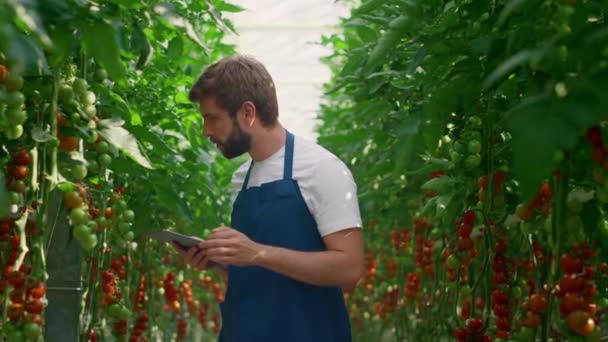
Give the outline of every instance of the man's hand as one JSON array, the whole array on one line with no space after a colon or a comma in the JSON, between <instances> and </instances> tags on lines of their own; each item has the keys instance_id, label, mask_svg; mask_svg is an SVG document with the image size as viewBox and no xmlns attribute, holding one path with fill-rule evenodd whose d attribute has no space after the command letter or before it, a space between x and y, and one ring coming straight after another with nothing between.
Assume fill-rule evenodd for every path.
<instances>
[{"instance_id":1,"label":"man's hand","mask_svg":"<svg viewBox=\"0 0 608 342\"><path fill-rule=\"evenodd\" d=\"M174 242L172 242L173 247L178 253L184 257L184 261L192 267L196 269L203 270L210 268L212 265L209 264L209 258L206 254L205 250L195 246L189 248L185 248L182 246Z\"/></svg>"},{"instance_id":2,"label":"man's hand","mask_svg":"<svg viewBox=\"0 0 608 342\"><path fill-rule=\"evenodd\" d=\"M205 256L208 260L222 264L228 264L240 266L244 266L255 265L263 249L261 245L256 243L250 239L244 234L230 227L220 227L213 230L213 232L206 240L201 242L198 247L205 249Z\"/></svg>"}]
</instances>

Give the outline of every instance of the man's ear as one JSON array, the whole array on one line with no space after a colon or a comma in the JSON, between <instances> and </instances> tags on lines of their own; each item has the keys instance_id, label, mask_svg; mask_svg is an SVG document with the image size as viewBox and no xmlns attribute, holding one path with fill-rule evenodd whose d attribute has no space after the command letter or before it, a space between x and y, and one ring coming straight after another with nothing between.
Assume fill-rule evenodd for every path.
<instances>
[{"instance_id":1,"label":"man's ear","mask_svg":"<svg viewBox=\"0 0 608 342\"><path fill-rule=\"evenodd\" d=\"M253 126L253 125L257 119L257 113L256 108L254 103L250 101L246 101L242 104L241 108L241 112L243 113L244 122L245 126L249 128Z\"/></svg>"}]
</instances>

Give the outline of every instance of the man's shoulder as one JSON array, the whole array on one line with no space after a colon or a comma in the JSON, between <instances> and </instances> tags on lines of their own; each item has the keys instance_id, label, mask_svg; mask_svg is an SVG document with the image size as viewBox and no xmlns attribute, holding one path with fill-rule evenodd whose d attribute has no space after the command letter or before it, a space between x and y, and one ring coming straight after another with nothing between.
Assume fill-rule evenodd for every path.
<instances>
[{"instance_id":1,"label":"man's shoulder","mask_svg":"<svg viewBox=\"0 0 608 342\"><path fill-rule=\"evenodd\" d=\"M307 138L296 136L294 142L294 158L301 161L308 161L316 163L320 161L327 160L327 161L332 160L338 161L339 159L336 155L327 149L316 142Z\"/></svg>"}]
</instances>

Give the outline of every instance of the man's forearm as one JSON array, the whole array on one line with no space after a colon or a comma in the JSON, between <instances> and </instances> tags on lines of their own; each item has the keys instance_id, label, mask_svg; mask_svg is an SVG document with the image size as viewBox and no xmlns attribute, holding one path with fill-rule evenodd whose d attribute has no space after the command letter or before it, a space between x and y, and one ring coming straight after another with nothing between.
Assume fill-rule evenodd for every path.
<instances>
[{"instance_id":1,"label":"man's forearm","mask_svg":"<svg viewBox=\"0 0 608 342\"><path fill-rule=\"evenodd\" d=\"M305 283L320 286L340 287L346 289L355 287L357 283L360 279L363 271L358 260L353 260L345 252L337 251L301 252L278 247L263 245L258 256L255 261L256 265L266 268Z\"/></svg>"}]
</instances>

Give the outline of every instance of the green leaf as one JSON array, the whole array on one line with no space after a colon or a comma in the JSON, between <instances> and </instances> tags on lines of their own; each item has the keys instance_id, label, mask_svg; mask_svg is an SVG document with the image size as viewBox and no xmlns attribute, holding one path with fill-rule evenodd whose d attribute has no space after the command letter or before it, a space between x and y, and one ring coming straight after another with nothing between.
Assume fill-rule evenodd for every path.
<instances>
[{"instance_id":1,"label":"green leaf","mask_svg":"<svg viewBox=\"0 0 608 342\"><path fill-rule=\"evenodd\" d=\"M534 56L533 52L529 50L523 50L512 56L501 64L483 81L482 86L483 89L486 90L496 83L499 80L503 78L513 71L516 68L528 62L532 56Z\"/></svg>"},{"instance_id":2,"label":"green leaf","mask_svg":"<svg viewBox=\"0 0 608 342\"><path fill-rule=\"evenodd\" d=\"M387 31L383 34L378 43L370 53L365 69L368 72L374 70L392 55L387 53L390 49L395 48L395 46L400 39L404 37L405 31L412 25L412 20L406 15L402 15L390 21L388 25L389 27Z\"/></svg>"},{"instance_id":3,"label":"green leaf","mask_svg":"<svg viewBox=\"0 0 608 342\"><path fill-rule=\"evenodd\" d=\"M444 193L454 187L458 182L454 178L447 176L441 176L429 180L421 185L421 190L433 190L439 193Z\"/></svg>"},{"instance_id":4,"label":"green leaf","mask_svg":"<svg viewBox=\"0 0 608 342\"><path fill-rule=\"evenodd\" d=\"M192 222L192 214L189 207L184 200L184 199L179 196L177 190L172 186L172 182L166 181L168 180L162 181L160 178L157 182L153 182L154 189L156 190L156 194L159 198L159 200L169 207L177 210L181 214L182 218L186 219L191 225Z\"/></svg>"},{"instance_id":5,"label":"green leaf","mask_svg":"<svg viewBox=\"0 0 608 342\"><path fill-rule=\"evenodd\" d=\"M242 7L222 1L221 1L215 5L216 9L222 12L229 12L234 13L243 12L245 9Z\"/></svg>"},{"instance_id":6,"label":"green leaf","mask_svg":"<svg viewBox=\"0 0 608 342\"><path fill-rule=\"evenodd\" d=\"M189 21L183 17L175 13L173 9L170 5L163 4L155 5L155 11L171 24L172 26L183 28L190 39L204 49L205 54L209 52L208 48L199 35L194 29L193 25Z\"/></svg>"},{"instance_id":7,"label":"green leaf","mask_svg":"<svg viewBox=\"0 0 608 342\"><path fill-rule=\"evenodd\" d=\"M34 127L31 132L32 139L37 142L42 143L55 140L56 138L48 132L44 131L41 127Z\"/></svg>"},{"instance_id":8,"label":"green leaf","mask_svg":"<svg viewBox=\"0 0 608 342\"><path fill-rule=\"evenodd\" d=\"M58 183L56 187L60 190L64 192L68 192L77 190L79 188L74 183L67 181L62 182Z\"/></svg>"},{"instance_id":9,"label":"green leaf","mask_svg":"<svg viewBox=\"0 0 608 342\"><path fill-rule=\"evenodd\" d=\"M114 29L107 23L101 20L97 20L83 26L81 31L83 39L83 43L88 54L96 59L108 72L111 77L117 81L122 79L126 75L126 70L120 58L120 52Z\"/></svg>"},{"instance_id":10,"label":"green leaf","mask_svg":"<svg viewBox=\"0 0 608 342\"><path fill-rule=\"evenodd\" d=\"M177 36L171 40L167 48L167 56L170 58L180 58L183 54L184 49L184 45L183 40L181 36Z\"/></svg>"},{"instance_id":11,"label":"green leaf","mask_svg":"<svg viewBox=\"0 0 608 342\"><path fill-rule=\"evenodd\" d=\"M555 166L554 158L555 152L565 145L571 145L577 138L577 132L571 129L571 125L561 117L552 113L549 98L545 96L528 101L512 110L507 120L507 126L512 136L513 162L513 170L516 178L520 183L524 201L529 201L538 190L543 180L550 176Z\"/></svg>"},{"instance_id":12,"label":"green leaf","mask_svg":"<svg viewBox=\"0 0 608 342\"><path fill-rule=\"evenodd\" d=\"M18 74L24 74L33 76L38 75L50 75L51 73L44 53L39 45L30 37L21 33L16 31L10 23L2 23L2 16L0 16L0 51L4 52L10 64L11 69Z\"/></svg>"},{"instance_id":13,"label":"green leaf","mask_svg":"<svg viewBox=\"0 0 608 342\"><path fill-rule=\"evenodd\" d=\"M500 14L498 19L496 23L496 26L502 26L502 25L510 15L526 2L526 0L510 0L504 7Z\"/></svg>"},{"instance_id":14,"label":"green leaf","mask_svg":"<svg viewBox=\"0 0 608 342\"><path fill-rule=\"evenodd\" d=\"M385 2L385 0L371 0L365 2L360 6L357 8L352 10L352 13L355 14L359 15L366 14L381 7Z\"/></svg>"},{"instance_id":15,"label":"green leaf","mask_svg":"<svg viewBox=\"0 0 608 342\"><path fill-rule=\"evenodd\" d=\"M40 42L45 48L49 48L52 46L52 42L43 25L42 21L38 15L38 12L30 5L28 9L26 6L27 2L23 1L16 1L8 3L12 5L16 15L15 20L25 26L29 32L33 33L37 37Z\"/></svg>"},{"instance_id":16,"label":"green leaf","mask_svg":"<svg viewBox=\"0 0 608 342\"><path fill-rule=\"evenodd\" d=\"M398 131L399 144L400 148L397 149L398 155L396 156L395 171L399 174L403 173L405 167L411 160L414 154L416 143L419 139L419 128L421 121L420 117L416 115L412 115L405 117Z\"/></svg>"},{"instance_id":17,"label":"green leaf","mask_svg":"<svg viewBox=\"0 0 608 342\"><path fill-rule=\"evenodd\" d=\"M140 151L137 141L130 132L123 128L118 126L111 126L100 130L100 134L110 143L116 147L143 167L150 169L155 169L148 160Z\"/></svg>"}]
</instances>

